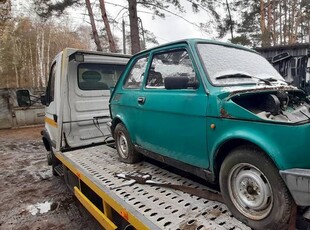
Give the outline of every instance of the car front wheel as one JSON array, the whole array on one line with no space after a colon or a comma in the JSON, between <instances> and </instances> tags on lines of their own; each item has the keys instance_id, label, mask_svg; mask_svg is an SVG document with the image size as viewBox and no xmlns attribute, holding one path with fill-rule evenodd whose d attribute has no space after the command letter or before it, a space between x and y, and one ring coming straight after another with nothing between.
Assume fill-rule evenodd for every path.
<instances>
[{"instance_id":1,"label":"car front wheel","mask_svg":"<svg viewBox=\"0 0 310 230\"><path fill-rule=\"evenodd\" d=\"M278 170L270 159L259 149L249 146L244 146L235 149L225 158L220 170L220 186L223 197L226 204L234 216L254 229L282 229L287 228L293 203L291 196L285 184L279 174Z\"/></svg>"}]
</instances>

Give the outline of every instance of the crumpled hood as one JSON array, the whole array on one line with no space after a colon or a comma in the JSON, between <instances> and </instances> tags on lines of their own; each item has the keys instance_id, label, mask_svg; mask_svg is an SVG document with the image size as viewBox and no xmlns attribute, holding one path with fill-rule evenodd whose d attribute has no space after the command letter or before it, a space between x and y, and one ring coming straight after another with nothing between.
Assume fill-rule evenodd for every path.
<instances>
[{"instance_id":1,"label":"crumpled hood","mask_svg":"<svg viewBox=\"0 0 310 230\"><path fill-rule=\"evenodd\" d=\"M310 114L309 109L310 109L309 100L303 92L295 87L281 84L268 86L264 85L263 86L243 87L239 86L235 87L223 87L218 95L219 109L219 116L225 118L271 122L298 123L308 122L310 118Z\"/></svg>"}]
</instances>

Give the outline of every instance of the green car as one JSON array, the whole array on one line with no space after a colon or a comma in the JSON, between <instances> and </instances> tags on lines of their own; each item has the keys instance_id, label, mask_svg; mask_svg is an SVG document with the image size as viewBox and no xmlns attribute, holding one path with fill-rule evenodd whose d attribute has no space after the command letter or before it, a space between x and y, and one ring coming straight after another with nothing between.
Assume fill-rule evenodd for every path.
<instances>
[{"instance_id":1,"label":"green car","mask_svg":"<svg viewBox=\"0 0 310 230\"><path fill-rule=\"evenodd\" d=\"M269 62L253 50L240 46L201 39L189 39L167 44L138 53L132 57L115 87L110 99L110 109L112 120L110 127L121 161L128 163L134 163L140 160L142 155L161 161L201 177L214 184L219 184L221 192L226 204L235 217L255 229L282 229L287 227L295 203L300 206L310 206L310 152L308 142L310 131L310 102L303 92L285 82Z\"/></svg>"}]
</instances>

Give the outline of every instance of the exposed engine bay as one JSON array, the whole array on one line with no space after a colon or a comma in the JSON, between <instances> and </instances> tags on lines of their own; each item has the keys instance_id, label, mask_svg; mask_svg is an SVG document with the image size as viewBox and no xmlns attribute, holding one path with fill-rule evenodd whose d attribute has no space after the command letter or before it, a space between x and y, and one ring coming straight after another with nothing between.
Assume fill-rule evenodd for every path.
<instances>
[{"instance_id":1,"label":"exposed engine bay","mask_svg":"<svg viewBox=\"0 0 310 230\"><path fill-rule=\"evenodd\" d=\"M246 94L231 98L235 103L244 108L255 114L259 117L266 120L272 120L277 121L290 122L294 123L299 122L310 120L310 101L302 92L298 91L278 91L274 92L251 94Z\"/></svg>"}]
</instances>

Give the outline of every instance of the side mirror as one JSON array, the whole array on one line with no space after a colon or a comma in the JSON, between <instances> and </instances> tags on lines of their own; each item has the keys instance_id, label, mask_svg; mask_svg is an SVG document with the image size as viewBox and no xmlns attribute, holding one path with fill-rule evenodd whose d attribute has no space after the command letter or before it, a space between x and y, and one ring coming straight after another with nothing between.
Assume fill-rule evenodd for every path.
<instances>
[{"instance_id":1,"label":"side mirror","mask_svg":"<svg viewBox=\"0 0 310 230\"><path fill-rule=\"evenodd\" d=\"M31 106L31 103L30 94L28 90L17 90L16 93L17 98L18 106L22 107L26 107Z\"/></svg>"},{"instance_id":2,"label":"side mirror","mask_svg":"<svg viewBox=\"0 0 310 230\"><path fill-rule=\"evenodd\" d=\"M180 76L176 77L172 76L174 77L166 77L164 80L164 84L166 89L185 89L190 88L197 89L199 86L199 82L195 81L196 82L189 82L189 78L186 76Z\"/></svg>"},{"instance_id":3,"label":"side mirror","mask_svg":"<svg viewBox=\"0 0 310 230\"><path fill-rule=\"evenodd\" d=\"M189 81L188 77L182 76L174 77L175 76L171 77L166 77L164 80L164 84L166 89L186 89L188 86L188 81Z\"/></svg>"},{"instance_id":4,"label":"side mirror","mask_svg":"<svg viewBox=\"0 0 310 230\"><path fill-rule=\"evenodd\" d=\"M47 104L46 99L46 95L41 95L40 98L41 104L46 106Z\"/></svg>"}]
</instances>

